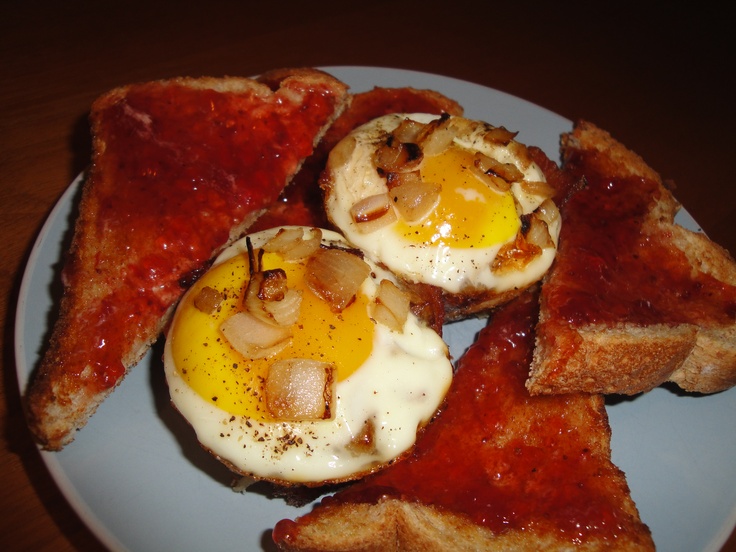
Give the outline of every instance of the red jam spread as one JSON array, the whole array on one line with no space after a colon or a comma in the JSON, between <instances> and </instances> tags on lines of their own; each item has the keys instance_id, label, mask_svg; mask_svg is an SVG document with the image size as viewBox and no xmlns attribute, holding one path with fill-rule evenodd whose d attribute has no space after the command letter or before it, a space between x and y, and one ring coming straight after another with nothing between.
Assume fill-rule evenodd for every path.
<instances>
[{"instance_id":1,"label":"red jam spread","mask_svg":"<svg viewBox=\"0 0 736 552\"><path fill-rule=\"evenodd\" d=\"M555 274L545 289L548 308L560 322L578 326L600 323L626 322L644 325L661 323L732 324L736 318L736 288L701 272L695 272L685 254L671 244L666 230L647 230L644 224L652 207L663 191L657 182L641 178L606 178L589 169L595 162L586 158L586 154L578 153L565 164L573 173L584 174L588 185L571 197L563 212L564 219Z\"/></svg>"},{"instance_id":2,"label":"red jam spread","mask_svg":"<svg viewBox=\"0 0 736 552\"><path fill-rule=\"evenodd\" d=\"M284 225L297 225L323 227L331 227L324 209L319 183L319 177L323 170L330 152L336 144L355 128L375 118L392 113L427 113L440 114L447 111L453 114L460 114L462 110L454 101L437 93L409 88L386 88L378 87L354 95L350 105L328 130L312 156L308 158L293 180L293 184L286 188L279 201L254 224L254 231Z\"/></svg>"},{"instance_id":3,"label":"red jam spread","mask_svg":"<svg viewBox=\"0 0 736 552\"><path fill-rule=\"evenodd\" d=\"M316 86L281 95L264 96L255 92L227 93L168 84L150 83L131 87L125 97L109 104L93 119L95 134L105 138L104 154L96 154L91 174L93 182L91 201L97 204L97 236L106 246L99 251L95 270L109 273L109 280L118 283L94 312L86 312L76 349L80 356L79 370L89 363L96 369L96 380L101 388L112 387L124 372L120 356L138 333L138 326L152 327L207 265L213 253L229 240L230 229L275 202L287 179L296 170L299 160L312 152L314 137L331 117L337 100L329 89ZM291 101L294 92L304 101ZM127 267L120 259L129 259Z\"/></svg>"},{"instance_id":4,"label":"red jam spread","mask_svg":"<svg viewBox=\"0 0 736 552\"><path fill-rule=\"evenodd\" d=\"M578 395L531 397L524 388L533 345L533 329L537 311L537 294L528 293L500 311L461 360L443 411L425 430L410 456L323 501L320 507L296 521L285 520L276 525L273 535L276 542L286 543L298 539L299 527L321 511L343 503L374 503L386 497L419 502L466 517L498 534L511 530L552 532L556 538L578 544L592 538L614 541L617 534L642 530L643 526L626 511L626 488L623 476L607 457L609 434L600 397Z\"/></svg>"}]
</instances>

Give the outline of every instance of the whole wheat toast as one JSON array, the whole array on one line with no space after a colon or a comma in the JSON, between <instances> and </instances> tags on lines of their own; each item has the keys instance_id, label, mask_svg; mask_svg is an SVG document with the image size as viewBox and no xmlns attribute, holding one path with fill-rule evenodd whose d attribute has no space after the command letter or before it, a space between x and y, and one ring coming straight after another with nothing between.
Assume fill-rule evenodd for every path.
<instances>
[{"instance_id":1,"label":"whole wheat toast","mask_svg":"<svg viewBox=\"0 0 736 552\"><path fill-rule=\"evenodd\" d=\"M63 272L64 294L48 348L32 379L26 398L29 425L39 443L48 450L58 450L66 445L158 337L181 294L222 248L242 235L263 210L272 204L349 100L346 85L326 73L311 69L283 70L268 85L246 78L182 78L136 84L114 89L95 100L90 115L93 144L92 165L84 185L72 243Z\"/></svg>"},{"instance_id":2,"label":"whole wheat toast","mask_svg":"<svg viewBox=\"0 0 736 552\"><path fill-rule=\"evenodd\" d=\"M537 310L537 293L528 292L497 312L462 359L440 415L429 425L409 457L329 497L299 519L281 521L274 527L273 538L281 550L298 551L572 550L654 550L649 530L640 520L622 472L610 460L610 428L601 395L529 396L524 386L533 347L533 331Z\"/></svg>"},{"instance_id":3,"label":"whole wheat toast","mask_svg":"<svg viewBox=\"0 0 736 552\"><path fill-rule=\"evenodd\" d=\"M584 188L572 195L562 209L563 223L558 256L543 285L536 348L527 386L531 393L555 393L580 392L633 394L651 389L668 380L687 391L709 393L724 390L736 384L736 264L729 253L700 233L693 232L673 223L680 206L661 178L643 159L594 125L581 120L562 140L563 170L581 180Z\"/></svg>"}]
</instances>

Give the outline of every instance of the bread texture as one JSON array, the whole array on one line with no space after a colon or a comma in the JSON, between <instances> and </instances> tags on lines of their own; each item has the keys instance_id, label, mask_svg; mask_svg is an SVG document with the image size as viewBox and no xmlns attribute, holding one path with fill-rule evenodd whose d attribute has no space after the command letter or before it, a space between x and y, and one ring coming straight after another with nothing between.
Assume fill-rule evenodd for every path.
<instances>
[{"instance_id":1,"label":"bread texture","mask_svg":"<svg viewBox=\"0 0 736 552\"><path fill-rule=\"evenodd\" d=\"M654 550L649 530L641 521L622 472L610 460L610 428L601 395L529 396L524 385L533 347L533 330L538 304L536 291L530 291L498 310L462 359L440 415L429 425L409 457L325 499L310 512L295 520L282 520L274 527L273 538L281 550L295 551L596 550Z\"/></svg>"},{"instance_id":2,"label":"bread texture","mask_svg":"<svg viewBox=\"0 0 736 552\"><path fill-rule=\"evenodd\" d=\"M325 132L349 102L346 85L326 73L311 69L282 70L270 86L251 78L179 78L128 85L109 91L94 102L90 114L93 149L92 162L83 189L73 236L62 276L64 291L47 350L33 376L25 399L30 427L42 448L58 451L68 443L160 335L181 295L222 248L241 236L282 191Z\"/></svg>"},{"instance_id":3,"label":"bread texture","mask_svg":"<svg viewBox=\"0 0 736 552\"><path fill-rule=\"evenodd\" d=\"M680 205L658 173L635 153L589 121L579 121L571 132L562 136L561 149L564 170L582 181L582 189L573 195L562 210L563 224L558 255L543 284L536 348L527 386L532 394L577 392L634 394L647 391L669 380L688 392L714 393L736 385L736 264L728 252L701 233L692 232L673 222Z\"/></svg>"}]
</instances>

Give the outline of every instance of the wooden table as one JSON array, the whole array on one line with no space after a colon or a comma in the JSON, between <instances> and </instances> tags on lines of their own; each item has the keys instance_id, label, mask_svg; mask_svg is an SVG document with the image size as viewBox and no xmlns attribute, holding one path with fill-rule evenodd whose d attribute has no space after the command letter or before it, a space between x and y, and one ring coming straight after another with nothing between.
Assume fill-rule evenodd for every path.
<instances>
[{"instance_id":1,"label":"wooden table","mask_svg":"<svg viewBox=\"0 0 736 552\"><path fill-rule=\"evenodd\" d=\"M61 193L87 163L91 149L85 115L94 98L111 87L128 82L182 75L249 75L284 66L368 65L415 69L468 80L522 97L571 119L586 118L602 126L639 153L666 177L676 180L678 198L714 239L736 254L736 188L733 183L734 114L731 72L733 41L724 17L670 6L666 14L643 8L592 12L586 4L566 3L537 9L525 4L506 3L509 8L457 0L444 7L423 8L419 2L350 2L273 3L270 8L223 1L166 3L149 0L105 4L74 1L17 3L3 7L0 22L0 152L2 254L0 258L0 315L6 323L3 334L0 472L0 548L31 550L94 550L102 548L69 507L41 461L22 420L13 355L14 310L22 270L38 230ZM736 550L736 534L723 549Z\"/></svg>"}]
</instances>

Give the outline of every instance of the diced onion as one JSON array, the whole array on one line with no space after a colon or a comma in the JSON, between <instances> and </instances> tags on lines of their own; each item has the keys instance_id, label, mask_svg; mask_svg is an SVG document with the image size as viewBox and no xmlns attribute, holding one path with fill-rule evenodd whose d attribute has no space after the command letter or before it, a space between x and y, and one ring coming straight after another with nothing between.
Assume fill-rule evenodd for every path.
<instances>
[{"instance_id":1,"label":"diced onion","mask_svg":"<svg viewBox=\"0 0 736 552\"><path fill-rule=\"evenodd\" d=\"M276 235L263 245L264 251L277 253L286 260L298 260L307 257L319 248L323 234L319 228L302 229L302 228L281 228Z\"/></svg>"},{"instance_id":2,"label":"diced onion","mask_svg":"<svg viewBox=\"0 0 736 552\"><path fill-rule=\"evenodd\" d=\"M511 184L500 177L484 172L474 164L469 164L467 168L472 173L478 177L482 181L492 190L501 194L508 192L511 186Z\"/></svg>"},{"instance_id":3,"label":"diced onion","mask_svg":"<svg viewBox=\"0 0 736 552\"><path fill-rule=\"evenodd\" d=\"M532 181L522 180L520 183L520 187L523 192L528 194L546 198L550 198L554 195L555 191L551 185L545 181Z\"/></svg>"},{"instance_id":4,"label":"diced onion","mask_svg":"<svg viewBox=\"0 0 736 552\"><path fill-rule=\"evenodd\" d=\"M395 222L398 218L387 193L383 193L367 197L359 201L351 207L350 214L358 230L363 233L370 233Z\"/></svg>"},{"instance_id":5,"label":"diced onion","mask_svg":"<svg viewBox=\"0 0 736 552\"><path fill-rule=\"evenodd\" d=\"M426 183L420 180L407 182L395 187L391 191L391 195L393 199L394 205L400 216L407 222L416 222L422 220L435 208L439 201L441 189L441 185L436 183Z\"/></svg>"},{"instance_id":6,"label":"diced onion","mask_svg":"<svg viewBox=\"0 0 736 552\"><path fill-rule=\"evenodd\" d=\"M389 280L383 279L380 283L373 311L373 317L377 322L385 325L391 329L397 331L401 331L407 319L410 308L410 297Z\"/></svg>"},{"instance_id":7,"label":"diced onion","mask_svg":"<svg viewBox=\"0 0 736 552\"><path fill-rule=\"evenodd\" d=\"M384 171L391 172L398 172L414 170L420 166L423 157L423 153L420 147L416 144L410 142L406 143L390 138L377 148L374 154L374 162L375 166Z\"/></svg>"},{"instance_id":8,"label":"diced onion","mask_svg":"<svg viewBox=\"0 0 736 552\"><path fill-rule=\"evenodd\" d=\"M368 419L364 423L360 431L353 435L350 442L345 447L354 454L359 455L375 454L376 449L375 426L372 420Z\"/></svg>"},{"instance_id":9,"label":"diced onion","mask_svg":"<svg viewBox=\"0 0 736 552\"><path fill-rule=\"evenodd\" d=\"M425 124L415 121L411 119L405 118L399 125L397 128L392 131L394 138L400 142L405 143L416 143L418 137L421 131L425 128Z\"/></svg>"},{"instance_id":10,"label":"diced onion","mask_svg":"<svg viewBox=\"0 0 736 552\"><path fill-rule=\"evenodd\" d=\"M529 228L526 234L526 238L528 242L541 248L553 248L555 245L549 233L547 224L537 216L537 212L531 216Z\"/></svg>"},{"instance_id":11,"label":"diced onion","mask_svg":"<svg viewBox=\"0 0 736 552\"><path fill-rule=\"evenodd\" d=\"M288 289L282 299L273 301L264 301L263 306L264 310L267 312L277 325L284 326L289 326L297 323L299 318L302 296L301 291L294 289Z\"/></svg>"},{"instance_id":12,"label":"diced onion","mask_svg":"<svg viewBox=\"0 0 736 552\"><path fill-rule=\"evenodd\" d=\"M255 293L260 300L265 301L279 301L283 298L287 290L287 283L286 274L283 269L276 269L261 272L253 275L250 283L254 289Z\"/></svg>"},{"instance_id":13,"label":"diced onion","mask_svg":"<svg viewBox=\"0 0 736 552\"><path fill-rule=\"evenodd\" d=\"M194 306L199 310L207 314L210 314L216 311L224 298L224 294L209 286L204 286L196 295L194 298Z\"/></svg>"},{"instance_id":14,"label":"diced onion","mask_svg":"<svg viewBox=\"0 0 736 552\"><path fill-rule=\"evenodd\" d=\"M522 271L526 265L542 253L542 248L538 245L529 241L526 236L530 233L523 234L520 230L512 242L507 243L502 246L491 265L492 270L497 273L502 273L510 271ZM534 236L536 237L538 231L534 230ZM533 226L530 220L530 229Z\"/></svg>"},{"instance_id":15,"label":"diced onion","mask_svg":"<svg viewBox=\"0 0 736 552\"><path fill-rule=\"evenodd\" d=\"M373 221L385 215L391 209L391 205L389 197L387 193L382 193L365 197L357 202L351 207L350 214L354 222L361 223Z\"/></svg>"},{"instance_id":16,"label":"diced onion","mask_svg":"<svg viewBox=\"0 0 736 552\"><path fill-rule=\"evenodd\" d=\"M453 142L457 135L457 130L448 124L446 120L437 120L427 125L425 130L420 137L419 143L425 156L431 156L439 154L446 150Z\"/></svg>"},{"instance_id":17,"label":"diced onion","mask_svg":"<svg viewBox=\"0 0 736 552\"><path fill-rule=\"evenodd\" d=\"M358 291L363 282L370 275L370 266L355 254L341 249L319 249L308 261L305 274L305 280L310 290L329 304L333 312L340 312L346 307L353 302Z\"/></svg>"},{"instance_id":18,"label":"diced onion","mask_svg":"<svg viewBox=\"0 0 736 552\"><path fill-rule=\"evenodd\" d=\"M422 182L420 170L414 170L416 171L400 172L390 172L386 174L386 183L389 190L397 186L407 183L413 183Z\"/></svg>"},{"instance_id":19,"label":"diced onion","mask_svg":"<svg viewBox=\"0 0 736 552\"><path fill-rule=\"evenodd\" d=\"M542 203L537 209L538 216L549 226L551 226L557 222L560 218L560 214L559 210L554 202L550 199L545 199Z\"/></svg>"},{"instance_id":20,"label":"diced onion","mask_svg":"<svg viewBox=\"0 0 736 552\"><path fill-rule=\"evenodd\" d=\"M278 326L266 322L246 311L241 311L226 319L220 326L220 330L232 347L246 358L264 358L274 355L285 347L292 335L290 327Z\"/></svg>"},{"instance_id":21,"label":"diced onion","mask_svg":"<svg viewBox=\"0 0 736 552\"><path fill-rule=\"evenodd\" d=\"M484 133L484 140L490 143L495 144L507 145L516 137L517 133L510 131L503 127L491 127Z\"/></svg>"},{"instance_id":22,"label":"diced onion","mask_svg":"<svg viewBox=\"0 0 736 552\"><path fill-rule=\"evenodd\" d=\"M286 275L284 271L280 269L253 273L245 291L244 306L249 313L264 322L280 326L288 326L297 322L300 313L301 293L287 287Z\"/></svg>"},{"instance_id":23,"label":"diced onion","mask_svg":"<svg viewBox=\"0 0 736 552\"><path fill-rule=\"evenodd\" d=\"M479 152L474 155L474 164L482 171L487 174L492 174L501 178L507 182L511 183L519 181L523 179L523 174L513 163L504 163L500 162L494 158Z\"/></svg>"},{"instance_id":24,"label":"diced onion","mask_svg":"<svg viewBox=\"0 0 736 552\"><path fill-rule=\"evenodd\" d=\"M328 419L332 416L331 407L333 391L333 374L334 368L331 364L310 359L285 359L273 363L270 367L265 383L266 404L269 411L276 419L293 420L311 420Z\"/></svg>"},{"instance_id":25,"label":"diced onion","mask_svg":"<svg viewBox=\"0 0 736 552\"><path fill-rule=\"evenodd\" d=\"M348 135L334 146L329 155L330 166L336 169L347 164L351 157L356 147L357 143L354 137L350 135Z\"/></svg>"}]
</instances>

